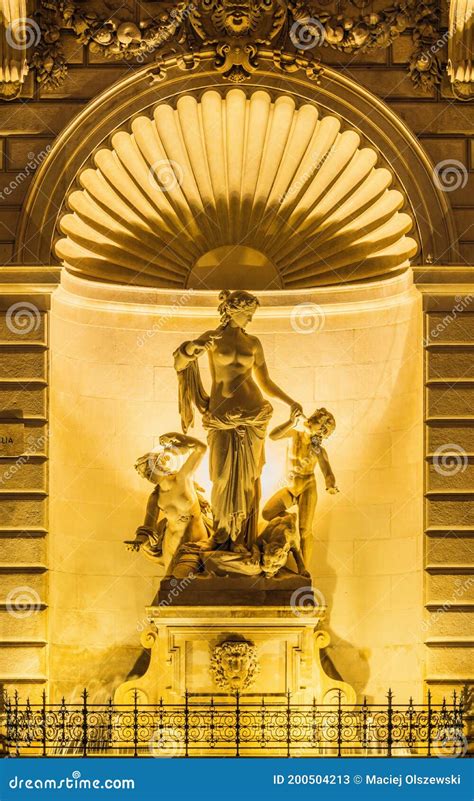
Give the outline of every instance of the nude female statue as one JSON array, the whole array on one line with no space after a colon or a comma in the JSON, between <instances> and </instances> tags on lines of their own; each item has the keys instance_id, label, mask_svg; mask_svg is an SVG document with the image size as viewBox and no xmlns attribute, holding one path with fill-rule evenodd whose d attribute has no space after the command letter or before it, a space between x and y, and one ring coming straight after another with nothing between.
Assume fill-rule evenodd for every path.
<instances>
[{"instance_id":1,"label":"nude female statue","mask_svg":"<svg viewBox=\"0 0 474 801\"><path fill-rule=\"evenodd\" d=\"M264 437L273 409L262 393L277 398L290 406L291 414L294 418L303 411L300 406L270 379L261 342L245 330L260 302L251 293L240 291L224 291L219 294L221 323L216 329L207 331L194 340L183 343L174 354L179 381L181 418L184 432L193 423L193 403L203 415L203 426L207 430L210 453L210 474L212 482L211 506L213 511L215 528L214 545L234 551L253 552L257 538L257 524L260 495L260 477L264 462ZM212 380L210 398L205 392L200 379L197 361L207 351L210 364Z\"/></svg>"}]
</instances>

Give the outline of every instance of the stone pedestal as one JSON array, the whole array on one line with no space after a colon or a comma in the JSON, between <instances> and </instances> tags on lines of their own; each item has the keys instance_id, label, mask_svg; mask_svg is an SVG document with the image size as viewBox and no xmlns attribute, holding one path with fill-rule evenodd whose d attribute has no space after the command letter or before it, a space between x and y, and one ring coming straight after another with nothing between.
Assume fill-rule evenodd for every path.
<instances>
[{"instance_id":1,"label":"stone pedestal","mask_svg":"<svg viewBox=\"0 0 474 801\"><path fill-rule=\"evenodd\" d=\"M211 574L195 575L188 573L184 578L168 577L162 579L158 593L153 605L161 607L179 604L183 606L208 606L269 607L300 606L303 602L307 611L317 603L312 587L308 585L308 578L300 575L288 569L284 568L279 571L278 576L269 579L262 574L252 576L235 574L220 576Z\"/></svg>"},{"instance_id":2,"label":"stone pedestal","mask_svg":"<svg viewBox=\"0 0 474 801\"><path fill-rule=\"evenodd\" d=\"M355 692L349 685L326 674L321 663L321 650L329 644L329 634L319 627L325 613L325 607L295 608L291 606L221 605L163 605L153 606L146 610L151 624L142 634L142 645L150 651L150 663L144 675L125 682L116 690L115 699L116 704L132 704L135 696L139 704L157 704L162 698L164 703L182 703L186 689L196 700L232 696L238 688L243 700L262 697L283 698L289 692L294 703L331 703L335 702L340 690L342 703L355 703ZM241 686L229 684L215 671L216 655L222 654L222 643L244 643L252 657L251 673ZM233 664L234 674L240 668L234 660Z\"/></svg>"}]
</instances>

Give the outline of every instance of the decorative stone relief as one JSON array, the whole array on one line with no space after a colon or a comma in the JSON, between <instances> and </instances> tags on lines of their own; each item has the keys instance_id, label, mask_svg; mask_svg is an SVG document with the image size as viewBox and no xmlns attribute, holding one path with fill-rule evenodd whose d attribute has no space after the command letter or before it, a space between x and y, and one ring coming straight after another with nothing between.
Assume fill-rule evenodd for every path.
<instances>
[{"instance_id":1,"label":"decorative stone relief","mask_svg":"<svg viewBox=\"0 0 474 801\"><path fill-rule=\"evenodd\" d=\"M474 96L473 40L474 28L474 0L450 0L450 21L448 54L449 58L447 71L451 81L454 94L461 100L471 100Z\"/></svg>"},{"instance_id":2,"label":"decorative stone relief","mask_svg":"<svg viewBox=\"0 0 474 801\"><path fill-rule=\"evenodd\" d=\"M26 51L28 46L36 36L34 26L29 25L32 21L27 18L26 5L26 0L0 0L0 99L10 100L15 98L19 95L26 76L28 72L28 65L26 59Z\"/></svg>"},{"instance_id":3,"label":"decorative stone relief","mask_svg":"<svg viewBox=\"0 0 474 801\"><path fill-rule=\"evenodd\" d=\"M200 62L200 53L214 53L214 68L231 82L240 83L250 77L258 68L260 54L273 52L275 68L284 72L303 71L308 78L317 79L322 69L318 55L325 46L347 53L356 53L387 47L404 31L411 30L414 44L409 70L415 84L425 91L440 81L441 70L434 43L439 35L439 17L437 0L397 2L389 7L376 10L365 0L346 0L342 2L307 3L300 0L208 0L163 4L155 16L137 20L130 9L110 3L106 4L111 13L103 14L103 4L78 4L70 0L40 0L36 18L42 35L30 58L39 82L46 86L57 86L65 78L67 66L60 40L61 29L73 30L79 42L106 57L141 62L155 60L159 66L155 77L162 79L166 76L165 57L174 57L183 70L194 69Z\"/></svg>"},{"instance_id":4,"label":"decorative stone relief","mask_svg":"<svg viewBox=\"0 0 474 801\"><path fill-rule=\"evenodd\" d=\"M214 681L218 687L234 692L244 690L252 684L259 669L257 658L257 648L252 642L228 639L213 648L210 663L210 668Z\"/></svg>"}]
</instances>

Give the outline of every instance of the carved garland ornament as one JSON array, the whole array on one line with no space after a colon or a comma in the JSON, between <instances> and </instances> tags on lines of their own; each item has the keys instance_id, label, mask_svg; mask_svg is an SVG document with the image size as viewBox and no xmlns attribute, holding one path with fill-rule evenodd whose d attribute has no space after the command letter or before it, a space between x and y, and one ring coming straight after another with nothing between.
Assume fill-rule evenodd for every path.
<instances>
[{"instance_id":1,"label":"carved garland ornament","mask_svg":"<svg viewBox=\"0 0 474 801\"><path fill-rule=\"evenodd\" d=\"M304 71L309 78L316 78L322 69L315 55L318 47L330 47L345 53L363 52L389 46L404 30L411 29L415 47L410 60L409 71L415 84L425 90L440 82L441 71L435 43L439 35L438 0L405 0L378 11L369 11L369 0L347 0L337 3L322 1L316 4L295 0L199 0L160 5L170 6L153 17L139 23L118 17L119 11L106 15L92 11L70 0L40 0L37 18L41 33L41 39L33 54L31 61L36 70L37 80L45 86L57 86L64 80L67 70L65 57L60 40L61 29L68 29L75 33L78 41L106 57L146 62L154 58L159 64L158 77L166 77L162 57L174 55L183 69L191 69L199 64L199 51L215 52L215 67L227 80L237 83L246 79L257 69L259 53L271 48L275 66L284 72Z\"/></svg>"}]
</instances>

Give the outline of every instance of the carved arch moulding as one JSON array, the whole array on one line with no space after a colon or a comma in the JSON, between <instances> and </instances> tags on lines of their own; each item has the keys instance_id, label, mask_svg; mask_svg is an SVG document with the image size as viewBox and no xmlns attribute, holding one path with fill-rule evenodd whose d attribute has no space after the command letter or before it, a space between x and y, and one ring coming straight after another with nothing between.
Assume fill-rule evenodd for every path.
<instances>
[{"instance_id":1,"label":"carved arch moulding","mask_svg":"<svg viewBox=\"0 0 474 801\"><path fill-rule=\"evenodd\" d=\"M321 120L332 118L342 134L358 138L353 156L373 154L372 168L390 172L391 180L387 191L400 192L404 201L396 207L398 212L411 218L413 224L402 232L417 241L417 247L409 247L405 256L412 264L456 262L454 227L450 207L434 176L433 167L417 140L398 116L372 94L335 70L325 69L316 82L301 71L287 75L283 83L273 69L273 53L268 53L260 62L258 76L233 89L222 75L216 74L212 65L213 55L201 60L198 66L188 72L176 58L170 58L166 65L166 79L161 81L156 65L148 65L117 83L91 102L64 130L36 174L23 208L16 254L17 262L33 264L54 264L65 257L56 255L56 244L65 232L59 225L65 215L77 213L69 199L83 187L84 170L97 169L98 152L113 149L117 134L135 137L133 130L139 117L153 119L156 109L166 106L178 117L177 106L188 102L200 103L207 92L225 99L229 92L249 98L263 92L268 103L308 113ZM311 180L324 166L324 153L323 160L312 167Z\"/></svg>"}]
</instances>

